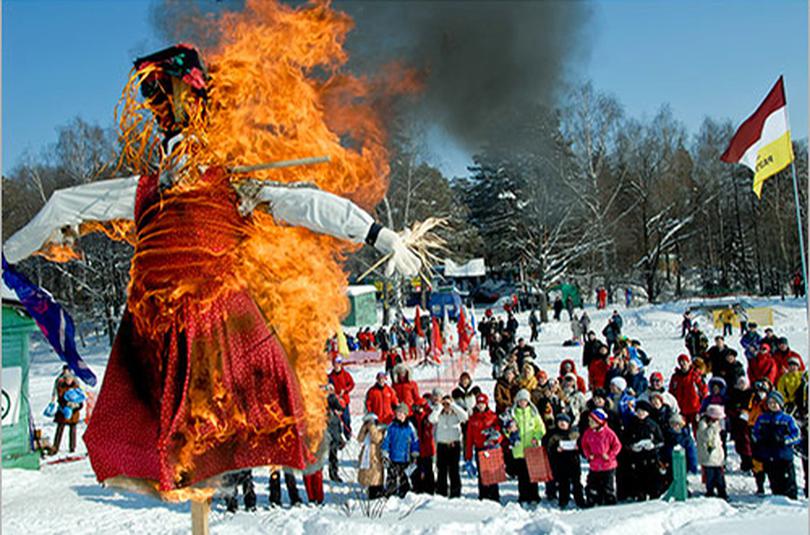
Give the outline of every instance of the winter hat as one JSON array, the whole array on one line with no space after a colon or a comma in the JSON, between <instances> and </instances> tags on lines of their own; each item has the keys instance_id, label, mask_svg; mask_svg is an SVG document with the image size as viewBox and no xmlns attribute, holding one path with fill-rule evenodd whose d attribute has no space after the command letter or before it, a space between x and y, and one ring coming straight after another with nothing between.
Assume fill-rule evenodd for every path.
<instances>
[{"instance_id":1,"label":"winter hat","mask_svg":"<svg viewBox=\"0 0 810 535\"><path fill-rule=\"evenodd\" d=\"M688 355L684 354L680 354L677 359L678 366L679 365L683 362L691 362L691 358Z\"/></svg>"},{"instance_id":2,"label":"winter hat","mask_svg":"<svg viewBox=\"0 0 810 535\"><path fill-rule=\"evenodd\" d=\"M784 408L785 403L782 394L777 390L773 390L775 391L771 391L767 397L768 402L769 401L773 400L775 401L779 404L780 408Z\"/></svg>"},{"instance_id":3,"label":"winter hat","mask_svg":"<svg viewBox=\"0 0 810 535\"><path fill-rule=\"evenodd\" d=\"M564 378L567 379L572 379L575 383L577 379L577 375L572 372L569 372L565 374Z\"/></svg>"},{"instance_id":4,"label":"winter hat","mask_svg":"<svg viewBox=\"0 0 810 535\"><path fill-rule=\"evenodd\" d=\"M604 410L597 408L592 411L589 416L600 425L604 425L608 420L608 416Z\"/></svg>"},{"instance_id":5,"label":"winter hat","mask_svg":"<svg viewBox=\"0 0 810 535\"><path fill-rule=\"evenodd\" d=\"M662 382L663 384L664 380L663 374L659 371L656 371L651 374L650 379L652 381L658 380Z\"/></svg>"},{"instance_id":6,"label":"winter hat","mask_svg":"<svg viewBox=\"0 0 810 535\"><path fill-rule=\"evenodd\" d=\"M785 337L780 337L777 342L778 345L784 344L785 346L789 345L788 339Z\"/></svg>"},{"instance_id":7,"label":"winter hat","mask_svg":"<svg viewBox=\"0 0 810 535\"><path fill-rule=\"evenodd\" d=\"M760 379L754 383L754 389L757 390L766 392L770 392L771 391L771 387L770 382L765 379Z\"/></svg>"},{"instance_id":8,"label":"winter hat","mask_svg":"<svg viewBox=\"0 0 810 535\"><path fill-rule=\"evenodd\" d=\"M763 351L763 349L766 353L770 353L771 352L771 348L770 344L766 343L761 343L759 346L759 351Z\"/></svg>"},{"instance_id":9,"label":"winter hat","mask_svg":"<svg viewBox=\"0 0 810 535\"><path fill-rule=\"evenodd\" d=\"M363 416L362 422L376 422L378 419L377 415L373 412L370 412Z\"/></svg>"},{"instance_id":10,"label":"winter hat","mask_svg":"<svg viewBox=\"0 0 810 535\"><path fill-rule=\"evenodd\" d=\"M337 356L336 358L335 356L334 363L336 364L340 364L344 363L344 358L341 356Z\"/></svg>"},{"instance_id":11,"label":"winter hat","mask_svg":"<svg viewBox=\"0 0 810 535\"><path fill-rule=\"evenodd\" d=\"M386 378L387 376L387 374L383 371L381 371L376 374L376 378L378 379L381 377Z\"/></svg>"},{"instance_id":12,"label":"winter hat","mask_svg":"<svg viewBox=\"0 0 810 535\"><path fill-rule=\"evenodd\" d=\"M441 398L443 394L442 390L441 389L437 387L438 388L434 388L431 393L433 397Z\"/></svg>"},{"instance_id":13,"label":"winter hat","mask_svg":"<svg viewBox=\"0 0 810 535\"><path fill-rule=\"evenodd\" d=\"M672 425L676 424L680 425L684 425L685 421L684 423L683 417L679 414L673 414L669 419L669 424Z\"/></svg>"},{"instance_id":14,"label":"winter hat","mask_svg":"<svg viewBox=\"0 0 810 535\"><path fill-rule=\"evenodd\" d=\"M560 421L564 421L570 424L571 420L570 416L565 413L558 413L555 417L555 421L560 422Z\"/></svg>"},{"instance_id":15,"label":"winter hat","mask_svg":"<svg viewBox=\"0 0 810 535\"><path fill-rule=\"evenodd\" d=\"M624 378L619 376L620 377L615 377L610 381L611 386L615 386L622 391L626 390L627 386L627 382Z\"/></svg>"},{"instance_id":16,"label":"winter hat","mask_svg":"<svg viewBox=\"0 0 810 535\"><path fill-rule=\"evenodd\" d=\"M517 402L523 400L530 401L531 399L530 393L526 389L523 389L519 390L515 397L515 401Z\"/></svg>"},{"instance_id":17,"label":"winter hat","mask_svg":"<svg viewBox=\"0 0 810 535\"><path fill-rule=\"evenodd\" d=\"M548 373L543 370L539 370L536 375L538 382L545 384L548 380Z\"/></svg>"},{"instance_id":18,"label":"winter hat","mask_svg":"<svg viewBox=\"0 0 810 535\"><path fill-rule=\"evenodd\" d=\"M488 405L488 397L485 393L481 393L476 396L476 404L481 404Z\"/></svg>"},{"instance_id":19,"label":"winter hat","mask_svg":"<svg viewBox=\"0 0 810 535\"><path fill-rule=\"evenodd\" d=\"M336 395L333 394L328 397L328 406L330 410L337 411L343 411L344 408L341 403L339 399Z\"/></svg>"},{"instance_id":20,"label":"winter hat","mask_svg":"<svg viewBox=\"0 0 810 535\"><path fill-rule=\"evenodd\" d=\"M607 399L609 395L607 391L603 388L598 388L593 391L592 397L599 397L606 400Z\"/></svg>"},{"instance_id":21,"label":"winter hat","mask_svg":"<svg viewBox=\"0 0 810 535\"><path fill-rule=\"evenodd\" d=\"M725 419L725 413L723 405L712 404L707 407L705 412L706 416L713 419L720 420Z\"/></svg>"},{"instance_id":22,"label":"winter hat","mask_svg":"<svg viewBox=\"0 0 810 535\"><path fill-rule=\"evenodd\" d=\"M648 414L652 414L655 410L649 402L645 400L641 400L636 403L635 407L637 411L642 410L648 413Z\"/></svg>"},{"instance_id":23,"label":"winter hat","mask_svg":"<svg viewBox=\"0 0 810 535\"><path fill-rule=\"evenodd\" d=\"M715 376L710 379L708 385L710 389L714 384L718 384L721 388L721 389L725 390L727 386L726 382L723 378L719 376Z\"/></svg>"},{"instance_id":24,"label":"winter hat","mask_svg":"<svg viewBox=\"0 0 810 535\"><path fill-rule=\"evenodd\" d=\"M792 364L796 364L797 366L801 366L801 362L799 358L795 356L793 356L787 359L787 361L788 365Z\"/></svg>"},{"instance_id":25,"label":"winter hat","mask_svg":"<svg viewBox=\"0 0 810 535\"><path fill-rule=\"evenodd\" d=\"M395 412L399 413L403 413L407 414L410 410L409 406L405 403L404 402L398 404L395 409Z\"/></svg>"},{"instance_id":26,"label":"winter hat","mask_svg":"<svg viewBox=\"0 0 810 535\"><path fill-rule=\"evenodd\" d=\"M753 322L749 322L747 326L749 330L754 329L755 329L758 327L757 323Z\"/></svg>"}]
</instances>

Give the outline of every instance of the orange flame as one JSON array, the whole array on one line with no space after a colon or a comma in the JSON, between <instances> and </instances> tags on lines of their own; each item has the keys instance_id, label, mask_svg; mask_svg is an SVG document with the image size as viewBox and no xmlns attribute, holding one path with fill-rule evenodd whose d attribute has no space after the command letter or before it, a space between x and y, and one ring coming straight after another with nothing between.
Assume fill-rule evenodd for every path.
<instances>
[{"instance_id":1,"label":"orange flame","mask_svg":"<svg viewBox=\"0 0 810 535\"><path fill-rule=\"evenodd\" d=\"M377 105L388 96L419 89L413 74L391 66L377 79L360 78L342 71L348 57L342 45L354 22L346 14L333 10L326 1L295 8L274 1L248 0L244 11L208 21L222 37L222 45L208 57L210 71L209 96L205 110L190 98L187 108L189 124L171 159L185 158L186 179L171 191L198 187L201 170L215 166L229 168L272 161L325 155L330 157L329 164L258 172L252 177L287 183L312 182L322 189L345 197L369 210L380 202L387 188L388 160L385 125ZM313 454L319 445L325 425L325 395L321 388L329 361L322 347L349 308L345 292L347 281L341 264L346 255L360 246L298 228L276 225L271 215L257 212L236 256L239 260L238 277L247 286L285 349L300 383L304 403L306 443ZM135 102L135 93L145 73L136 71L125 88L120 107L121 138L126 162L141 173L151 172L148 156L156 150L154 128L146 124L147 107ZM230 412L227 395L219 400L215 386L213 398L199 405L188 427L199 425L199 433L220 440L232 431L222 417L240 418ZM178 457L179 471L188 466L195 446L191 446Z\"/></svg>"}]
</instances>

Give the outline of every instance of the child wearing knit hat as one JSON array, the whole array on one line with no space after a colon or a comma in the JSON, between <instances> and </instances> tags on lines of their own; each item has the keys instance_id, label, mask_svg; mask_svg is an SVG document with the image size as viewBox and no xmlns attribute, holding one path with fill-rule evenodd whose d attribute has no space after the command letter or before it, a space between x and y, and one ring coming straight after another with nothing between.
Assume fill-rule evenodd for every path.
<instances>
[{"instance_id":1,"label":"child wearing knit hat","mask_svg":"<svg viewBox=\"0 0 810 535\"><path fill-rule=\"evenodd\" d=\"M617 457L622 447L618 437L607 425L608 416L601 408L592 410L589 416L589 427L582 436L581 446L583 455L588 460L590 469L587 481L587 497L590 505L610 505L616 503L615 472L617 465Z\"/></svg>"},{"instance_id":2,"label":"child wearing knit hat","mask_svg":"<svg viewBox=\"0 0 810 535\"><path fill-rule=\"evenodd\" d=\"M785 402L783 397L778 391L774 390L767 395L767 410L760 415L752 430L752 437L754 448L754 458L762 463L774 495L783 495L793 499L797 499L797 490L795 478L794 455L794 447L801 439L799 429L793 417L784 411Z\"/></svg>"}]
</instances>

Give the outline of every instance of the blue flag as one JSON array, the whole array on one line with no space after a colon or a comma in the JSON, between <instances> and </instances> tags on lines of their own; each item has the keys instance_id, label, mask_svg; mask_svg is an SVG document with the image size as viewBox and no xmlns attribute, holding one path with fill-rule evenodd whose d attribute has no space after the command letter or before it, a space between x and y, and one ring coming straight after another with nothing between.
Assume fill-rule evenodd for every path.
<instances>
[{"instance_id":1,"label":"blue flag","mask_svg":"<svg viewBox=\"0 0 810 535\"><path fill-rule=\"evenodd\" d=\"M22 274L11 267L3 254L2 258L3 280L6 285L16 293L20 301L26 310L34 320L51 345L54 350L59 356L81 380L90 386L95 386L97 380L95 375L77 352L74 338L75 334L75 327L72 319L47 291L35 285Z\"/></svg>"}]
</instances>

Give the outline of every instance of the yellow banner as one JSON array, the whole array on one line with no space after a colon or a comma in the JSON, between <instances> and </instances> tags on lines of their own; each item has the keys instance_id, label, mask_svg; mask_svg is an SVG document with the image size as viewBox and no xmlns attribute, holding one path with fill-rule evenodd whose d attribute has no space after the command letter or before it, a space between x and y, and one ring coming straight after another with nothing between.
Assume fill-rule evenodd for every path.
<instances>
[{"instance_id":1,"label":"yellow banner","mask_svg":"<svg viewBox=\"0 0 810 535\"><path fill-rule=\"evenodd\" d=\"M758 198L761 198L761 192L764 181L785 168L793 161L794 157L789 131L787 131L774 141L760 149L757 153L756 171L754 176L753 189Z\"/></svg>"}]
</instances>

